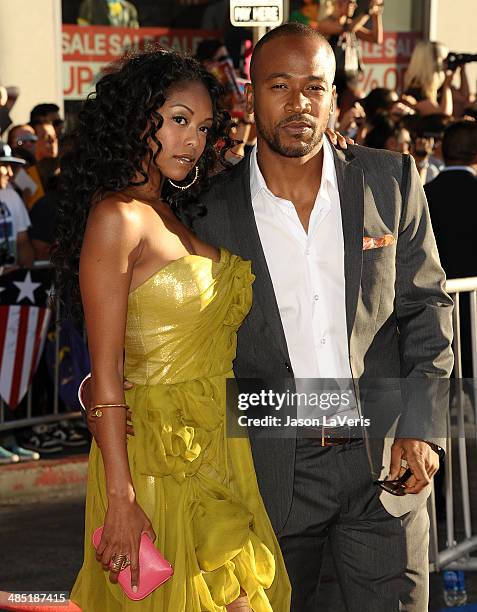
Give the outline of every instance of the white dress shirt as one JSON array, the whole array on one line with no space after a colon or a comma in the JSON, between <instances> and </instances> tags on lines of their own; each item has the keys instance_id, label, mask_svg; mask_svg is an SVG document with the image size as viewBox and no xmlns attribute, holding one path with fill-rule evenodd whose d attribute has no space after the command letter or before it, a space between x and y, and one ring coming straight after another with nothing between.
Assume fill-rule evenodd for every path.
<instances>
[{"instance_id":1,"label":"white dress shirt","mask_svg":"<svg viewBox=\"0 0 477 612\"><path fill-rule=\"evenodd\" d=\"M274 289L283 326L294 376L298 378L327 378L350 379L351 375L349 360L345 305L344 250L340 200L332 151L329 142L324 137L322 181L311 213L307 235L292 202L275 196L268 188L258 165L256 146L252 151L250 159L250 180L252 204L258 230Z\"/></svg>"}]
</instances>

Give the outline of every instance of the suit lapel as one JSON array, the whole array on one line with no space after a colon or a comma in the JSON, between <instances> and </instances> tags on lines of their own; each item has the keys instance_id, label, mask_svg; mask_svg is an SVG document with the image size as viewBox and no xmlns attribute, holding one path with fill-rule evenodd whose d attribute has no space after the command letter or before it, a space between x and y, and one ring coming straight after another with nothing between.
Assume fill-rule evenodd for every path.
<instances>
[{"instance_id":1,"label":"suit lapel","mask_svg":"<svg viewBox=\"0 0 477 612\"><path fill-rule=\"evenodd\" d=\"M346 158L344 153L333 148L338 187L340 198L342 222L344 241L344 265L346 312L348 339L350 339L355 319L360 286L362 266L362 245L364 222L364 178L362 169L354 162L354 157L348 149Z\"/></svg>"},{"instance_id":2,"label":"suit lapel","mask_svg":"<svg viewBox=\"0 0 477 612\"><path fill-rule=\"evenodd\" d=\"M277 303L268 267L261 243L253 211L250 189L250 157L248 154L243 161L231 173L231 179L226 190L229 195L229 210L232 211L236 241L239 247L239 254L245 259L252 260L252 270L256 277L253 287L255 304L261 309L264 320L270 329L273 340L283 355L285 360L289 361L288 349Z\"/></svg>"}]
</instances>

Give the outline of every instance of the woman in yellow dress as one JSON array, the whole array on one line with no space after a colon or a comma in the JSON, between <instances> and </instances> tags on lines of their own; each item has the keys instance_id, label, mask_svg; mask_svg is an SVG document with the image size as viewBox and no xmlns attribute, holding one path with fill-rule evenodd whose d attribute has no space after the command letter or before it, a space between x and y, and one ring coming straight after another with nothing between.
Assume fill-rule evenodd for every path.
<instances>
[{"instance_id":1,"label":"woman in yellow dress","mask_svg":"<svg viewBox=\"0 0 477 612\"><path fill-rule=\"evenodd\" d=\"M237 330L251 307L253 275L249 263L225 250L201 242L183 222L203 213L196 199L217 159L215 146L219 138L227 142L228 118L219 108L218 83L193 60L162 49L128 58L98 82L95 93L86 101L63 168L64 195L60 213L59 238L55 258L60 285L73 299L78 295L77 268L92 364L91 394L93 406L108 404L96 421L96 436L90 451L86 506L84 560L70 597L85 612L222 612L235 610L261 612L289 612L290 588L282 557L258 489L248 439L227 439L225 423L225 385L232 372ZM140 601L131 601L117 584L119 563L125 554L130 562L132 590L141 582L137 548L144 530L174 568L174 577ZM94 530L105 524L100 544L96 552L90 540ZM126 436L126 405L131 409L135 436ZM123 391L123 375L135 384L131 391Z\"/></svg>"}]
</instances>

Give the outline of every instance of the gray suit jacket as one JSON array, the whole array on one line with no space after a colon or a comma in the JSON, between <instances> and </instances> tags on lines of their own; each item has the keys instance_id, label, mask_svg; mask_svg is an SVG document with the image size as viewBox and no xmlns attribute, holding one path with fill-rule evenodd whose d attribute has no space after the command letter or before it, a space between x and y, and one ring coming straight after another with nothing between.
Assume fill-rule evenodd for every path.
<instances>
[{"instance_id":1,"label":"gray suit jacket","mask_svg":"<svg viewBox=\"0 0 477 612\"><path fill-rule=\"evenodd\" d=\"M442 428L436 427L436 420L442 421L442 403L436 403L435 396L446 399L440 389L432 385L449 377L453 365L452 346L452 301L444 290L445 277L439 261L425 197L414 162L410 156L352 145L345 151L333 150L340 196L345 252L344 264L347 324L350 360L353 376L361 382L387 379L383 393L364 391L371 411L378 411L381 432L378 436L367 435L366 441L372 476L376 478L381 472L384 434L400 414L396 435L437 441L442 446ZM293 374L280 315L254 217L250 192L250 163L247 157L236 166L216 176L210 189L201 199L207 208L207 215L195 221L194 230L201 239L218 246L222 246L252 262L252 270L256 276L252 309L238 333L238 346L234 369L237 378L290 378ZM291 506L296 439L262 439L251 435L252 452L261 493L274 528L278 533L286 521ZM363 236L379 237L388 234L394 237L394 243L382 248L363 250ZM402 392L400 378L431 381L428 387ZM402 498L402 511L409 495Z\"/></svg>"}]
</instances>

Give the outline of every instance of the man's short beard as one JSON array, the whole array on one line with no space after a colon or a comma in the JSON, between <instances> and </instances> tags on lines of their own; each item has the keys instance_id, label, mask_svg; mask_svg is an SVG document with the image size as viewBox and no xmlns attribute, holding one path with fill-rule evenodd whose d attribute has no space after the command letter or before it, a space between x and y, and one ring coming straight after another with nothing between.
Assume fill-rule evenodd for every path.
<instances>
[{"instance_id":1,"label":"man's short beard","mask_svg":"<svg viewBox=\"0 0 477 612\"><path fill-rule=\"evenodd\" d=\"M268 145L271 150L285 157L292 158L299 158L310 154L321 142L324 135L324 131L315 130L312 138L309 143L303 143L297 142L296 145L286 146L280 140L278 128L275 132L268 132L261 123L257 116L255 118L256 127L258 132Z\"/></svg>"}]
</instances>

